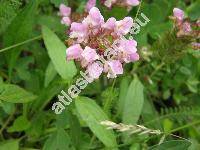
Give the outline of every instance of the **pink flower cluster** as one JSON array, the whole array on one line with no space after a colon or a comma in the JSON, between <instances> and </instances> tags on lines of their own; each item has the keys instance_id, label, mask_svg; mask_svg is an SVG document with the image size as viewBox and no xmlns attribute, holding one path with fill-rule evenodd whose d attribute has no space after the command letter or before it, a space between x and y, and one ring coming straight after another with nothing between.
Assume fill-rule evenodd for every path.
<instances>
[{"instance_id":1,"label":"pink flower cluster","mask_svg":"<svg viewBox=\"0 0 200 150\"><path fill-rule=\"evenodd\" d=\"M139 0L101 0L103 1L105 6L109 8L113 7L111 6L115 4L116 4L120 6L129 7L131 7L139 5L140 1L139 3Z\"/></svg>"},{"instance_id":2,"label":"pink flower cluster","mask_svg":"<svg viewBox=\"0 0 200 150\"><path fill-rule=\"evenodd\" d=\"M63 4L61 4L59 8L59 14L62 18L61 23L62 24L69 26L71 23L70 14L71 16L71 8L66 6Z\"/></svg>"},{"instance_id":3,"label":"pink flower cluster","mask_svg":"<svg viewBox=\"0 0 200 150\"><path fill-rule=\"evenodd\" d=\"M79 23L77 22L72 22L70 30L70 35L71 45L66 51L67 56L67 60L75 60L80 62L81 66L87 70L90 77L94 79L98 79L103 72L106 73L108 78L114 78L118 75L123 73L123 69L122 64L132 62L139 60L139 56L137 52L137 42L134 40L128 40L123 37L130 31L133 24L133 19L130 17L126 17L122 20L118 21L114 18L110 18L105 22L103 17L100 12L98 8L94 7L91 8L87 17L83 19L83 21Z\"/></svg>"},{"instance_id":4,"label":"pink flower cluster","mask_svg":"<svg viewBox=\"0 0 200 150\"><path fill-rule=\"evenodd\" d=\"M184 34L190 34L192 31L191 25L189 21L184 21L184 11L178 8L174 8L173 10L174 18L175 16L176 25L179 30L179 32L177 34L178 37L182 36Z\"/></svg>"},{"instance_id":5,"label":"pink flower cluster","mask_svg":"<svg viewBox=\"0 0 200 150\"><path fill-rule=\"evenodd\" d=\"M174 8L173 11L174 18L175 20L176 26L178 30L177 36L179 37L186 36L196 36L196 32L192 29L192 26L195 26L199 27L200 26L199 21L198 19L196 23L192 23L188 20L190 19L185 19L184 11L178 8Z\"/></svg>"},{"instance_id":6,"label":"pink flower cluster","mask_svg":"<svg viewBox=\"0 0 200 150\"><path fill-rule=\"evenodd\" d=\"M129 9L134 6L140 5L138 4L140 3L139 0L101 0L101 3L107 7L110 8L114 5L122 6L123 7L127 7ZM87 4L86 5L86 9L88 12L91 8L96 6L96 0L88 0Z\"/></svg>"},{"instance_id":7,"label":"pink flower cluster","mask_svg":"<svg viewBox=\"0 0 200 150\"><path fill-rule=\"evenodd\" d=\"M194 30L193 28L197 27L198 29L200 26L200 20L198 20L194 23L190 22L189 19L185 19L184 11L178 8L174 8L173 11L173 16L175 20L176 29L178 30L177 33L177 37L189 37L193 39L194 40L200 38L200 34L199 30ZM193 42L192 44L191 42L192 47L195 49L200 49L200 43Z\"/></svg>"}]
</instances>

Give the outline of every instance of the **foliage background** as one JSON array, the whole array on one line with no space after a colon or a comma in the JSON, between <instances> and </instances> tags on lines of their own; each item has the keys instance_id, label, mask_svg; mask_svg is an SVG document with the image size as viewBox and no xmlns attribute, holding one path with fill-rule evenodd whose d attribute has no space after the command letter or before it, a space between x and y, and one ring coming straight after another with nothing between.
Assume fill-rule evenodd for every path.
<instances>
[{"instance_id":1,"label":"foliage background","mask_svg":"<svg viewBox=\"0 0 200 150\"><path fill-rule=\"evenodd\" d=\"M60 24L60 19L57 15L59 4L64 3L72 7L72 9L78 13L84 12L85 0L0 0L0 112L0 150L33 150L37 149L52 150L66 150L75 149L79 150L94 149L120 149L124 150L157 149L183 149L198 150L200 146L200 72L200 55L199 50L195 51L188 47L186 41L180 45L180 41L173 36L173 24L168 18L172 13L173 7L178 7L183 9L191 20L197 20L200 15L200 0L143 0L140 10L152 21L146 26L141 28L141 32L133 37L138 41L141 60L137 62L126 65L124 74L115 80L109 80L103 76L98 80L93 83L88 85L86 89L82 91L79 98L75 100L61 115L55 115L51 108L53 102L57 101L57 95L62 89L66 89L75 82L79 75L80 68L76 68L74 64L65 62L65 50L64 41L68 38L65 33L66 27ZM123 133L109 131L99 123L106 119L127 124L140 124L152 129L160 129L164 134L158 136L142 135L130 135ZM129 13L123 8L115 8L108 10L97 4L105 18L112 16L120 19L128 15L135 18L138 7L134 7ZM191 140L192 144L186 140L172 136L172 134ZM163 143L157 147L151 147L157 145L162 138Z\"/></svg>"}]
</instances>

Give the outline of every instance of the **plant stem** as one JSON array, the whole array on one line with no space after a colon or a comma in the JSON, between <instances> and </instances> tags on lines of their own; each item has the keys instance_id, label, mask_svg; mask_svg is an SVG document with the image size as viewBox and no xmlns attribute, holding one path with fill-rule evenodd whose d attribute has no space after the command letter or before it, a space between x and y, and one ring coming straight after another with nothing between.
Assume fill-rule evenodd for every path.
<instances>
[{"instance_id":1,"label":"plant stem","mask_svg":"<svg viewBox=\"0 0 200 150\"><path fill-rule=\"evenodd\" d=\"M151 77L155 75L155 72L156 74L158 70L159 71L165 64L162 60L162 63L156 67L154 71L150 74L150 78Z\"/></svg>"},{"instance_id":2,"label":"plant stem","mask_svg":"<svg viewBox=\"0 0 200 150\"><path fill-rule=\"evenodd\" d=\"M141 9L142 1L143 0L141 0L139 6L137 10L136 17L135 15L134 22L136 20L138 16Z\"/></svg>"},{"instance_id":3,"label":"plant stem","mask_svg":"<svg viewBox=\"0 0 200 150\"><path fill-rule=\"evenodd\" d=\"M33 38L27 40L20 43L15 44L11 46L4 48L0 50L0 53L11 49L25 44L31 42L35 40L41 39L42 37L42 35L38 35L40 36L37 36Z\"/></svg>"},{"instance_id":4,"label":"plant stem","mask_svg":"<svg viewBox=\"0 0 200 150\"><path fill-rule=\"evenodd\" d=\"M174 129L168 132L167 134L168 134L179 131L180 130L184 129L197 124L200 124L200 120L196 121L193 122L182 126Z\"/></svg>"},{"instance_id":5,"label":"plant stem","mask_svg":"<svg viewBox=\"0 0 200 150\"><path fill-rule=\"evenodd\" d=\"M12 119L15 113L15 111L13 111L5 122L0 130L0 134L2 137L2 133L3 131L7 126Z\"/></svg>"},{"instance_id":6,"label":"plant stem","mask_svg":"<svg viewBox=\"0 0 200 150\"><path fill-rule=\"evenodd\" d=\"M115 78L112 84L111 90L109 96L108 100L105 102L104 108L104 112L108 113L109 111L109 109L112 103L112 93L115 85L116 79L117 78Z\"/></svg>"},{"instance_id":7,"label":"plant stem","mask_svg":"<svg viewBox=\"0 0 200 150\"><path fill-rule=\"evenodd\" d=\"M92 145L94 141L96 138L96 137L97 136L93 135L90 141L89 147L92 147Z\"/></svg>"}]
</instances>

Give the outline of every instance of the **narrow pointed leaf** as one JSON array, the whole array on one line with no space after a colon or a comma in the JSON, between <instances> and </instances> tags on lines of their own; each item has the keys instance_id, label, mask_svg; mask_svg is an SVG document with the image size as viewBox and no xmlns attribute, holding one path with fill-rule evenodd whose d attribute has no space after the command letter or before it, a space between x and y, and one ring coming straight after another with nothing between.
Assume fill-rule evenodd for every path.
<instances>
[{"instance_id":1,"label":"narrow pointed leaf","mask_svg":"<svg viewBox=\"0 0 200 150\"><path fill-rule=\"evenodd\" d=\"M45 26L42 27L42 32L45 45L48 51L49 56L56 70L60 76L64 79L71 79L76 75L77 71L77 70L73 61L66 61L66 48L63 42L58 38L56 34L47 27Z\"/></svg>"}]
</instances>

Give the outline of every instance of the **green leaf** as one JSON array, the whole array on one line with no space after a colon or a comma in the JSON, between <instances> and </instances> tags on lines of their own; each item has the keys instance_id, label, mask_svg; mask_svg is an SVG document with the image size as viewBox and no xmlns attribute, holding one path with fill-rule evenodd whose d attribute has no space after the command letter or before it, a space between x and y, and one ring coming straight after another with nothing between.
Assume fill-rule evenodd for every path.
<instances>
[{"instance_id":1,"label":"green leaf","mask_svg":"<svg viewBox=\"0 0 200 150\"><path fill-rule=\"evenodd\" d=\"M131 80L127 77L124 77L121 82L120 85L120 90L119 94L118 107L117 112L118 110L118 115L120 115L121 117L124 107L125 101L125 97L127 93L130 81Z\"/></svg>"},{"instance_id":2,"label":"green leaf","mask_svg":"<svg viewBox=\"0 0 200 150\"><path fill-rule=\"evenodd\" d=\"M53 80L57 73L54 67L52 62L50 61L47 67L45 74L45 81L44 86L47 87L52 80Z\"/></svg>"},{"instance_id":3,"label":"green leaf","mask_svg":"<svg viewBox=\"0 0 200 150\"><path fill-rule=\"evenodd\" d=\"M3 84L3 79L0 75L0 84Z\"/></svg>"},{"instance_id":4,"label":"green leaf","mask_svg":"<svg viewBox=\"0 0 200 150\"><path fill-rule=\"evenodd\" d=\"M57 79L54 81L52 81L52 85L51 83L47 88L43 88L40 92L40 94L39 94L37 99L33 102L31 107L32 111L36 111L37 113L38 109L40 110L43 109L43 105L44 106L50 102L53 98L57 94L66 87L66 82L61 81L63 80Z\"/></svg>"},{"instance_id":5,"label":"green leaf","mask_svg":"<svg viewBox=\"0 0 200 150\"><path fill-rule=\"evenodd\" d=\"M18 59L17 62L17 63L15 67L17 73L20 79L24 80L26 81L30 79L31 75L31 73L29 71L29 67L31 63L34 64L34 58L31 56L27 56L29 57L23 57Z\"/></svg>"},{"instance_id":6,"label":"green leaf","mask_svg":"<svg viewBox=\"0 0 200 150\"><path fill-rule=\"evenodd\" d=\"M12 103L26 103L34 100L35 98L36 100L36 96L31 93L30 93L16 85L10 84L4 84L0 85L0 100L1 100Z\"/></svg>"},{"instance_id":7,"label":"green leaf","mask_svg":"<svg viewBox=\"0 0 200 150\"><path fill-rule=\"evenodd\" d=\"M166 132L166 133L170 131L171 129L172 131L173 126L173 122L169 119L167 118L163 120L163 124L164 132Z\"/></svg>"},{"instance_id":8,"label":"green leaf","mask_svg":"<svg viewBox=\"0 0 200 150\"><path fill-rule=\"evenodd\" d=\"M123 112L123 119L122 117L123 123L128 124L136 124L140 116L143 106L144 99L143 90L143 86L140 81L136 78L131 82L131 83L128 89L127 94L125 98L125 102Z\"/></svg>"},{"instance_id":9,"label":"green leaf","mask_svg":"<svg viewBox=\"0 0 200 150\"><path fill-rule=\"evenodd\" d=\"M29 124L31 123L27 120L28 119L23 116L19 116L14 122L12 126L8 128L8 132L16 132L23 131L29 128L31 124Z\"/></svg>"},{"instance_id":10,"label":"green leaf","mask_svg":"<svg viewBox=\"0 0 200 150\"><path fill-rule=\"evenodd\" d=\"M68 134L66 133L64 129L60 128L55 133L51 135L45 143L43 149L44 150L73 150L75 149L70 146L71 144L70 138Z\"/></svg>"},{"instance_id":11,"label":"green leaf","mask_svg":"<svg viewBox=\"0 0 200 150\"><path fill-rule=\"evenodd\" d=\"M10 141L1 142L0 145L0 150L19 150L19 140L8 140Z\"/></svg>"},{"instance_id":12,"label":"green leaf","mask_svg":"<svg viewBox=\"0 0 200 150\"><path fill-rule=\"evenodd\" d=\"M49 15L44 15L38 14L37 17L37 23L42 26L43 25L44 25L53 30L56 32L61 33L62 33L64 36L63 31L67 29L66 28L63 24L60 23L60 16L56 15L55 16Z\"/></svg>"},{"instance_id":13,"label":"green leaf","mask_svg":"<svg viewBox=\"0 0 200 150\"><path fill-rule=\"evenodd\" d=\"M150 148L149 150L164 150L168 149L173 150L188 150L188 149L191 144L189 141L183 140L171 140L173 141L168 141L163 143L159 145L156 145Z\"/></svg>"},{"instance_id":14,"label":"green leaf","mask_svg":"<svg viewBox=\"0 0 200 150\"><path fill-rule=\"evenodd\" d=\"M45 117L46 117L45 114L45 112L39 111L38 111L36 115L32 118L30 126L26 131L26 135L32 138L32 139L36 139L40 137L45 131L45 127L46 129L45 125L47 121Z\"/></svg>"},{"instance_id":15,"label":"green leaf","mask_svg":"<svg viewBox=\"0 0 200 150\"><path fill-rule=\"evenodd\" d=\"M19 11L19 9L22 4L20 1L21 0L1 0L0 11L0 34L2 34L5 30L7 26L11 23L12 19L16 16Z\"/></svg>"},{"instance_id":16,"label":"green leaf","mask_svg":"<svg viewBox=\"0 0 200 150\"><path fill-rule=\"evenodd\" d=\"M197 1L193 3L187 8L187 11L189 15L189 17L193 20L195 20L199 18L200 3L200 1L199 0L195 0Z\"/></svg>"},{"instance_id":17,"label":"green leaf","mask_svg":"<svg viewBox=\"0 0 200 150\"><path fill-rule=\"evenodd\" d=\"M126 9L122 7L114 7L110 10L106 8L104 10L104 14L106 15L103 15L107 17L107 19L111 17L113 17L117 19L118 20L123 19L128 13Z\"/></svg>"},{"instance_id":18,"label":"green leaf","mask_svg":"<svg viewBox=\"0 0 200 150\"><path fill-rule=\"evenodd\" d=\"M3 101L0 101L0 107L2 107L2 109L3 109L5 113L10 114L12 114L14 112L15 108L15 104Z\"/></svg>"},{"instance_id":19,"label":"green leaf","mask_svg":"<svg viewBox=\"0 0 200 150\"><path fill-rule=\"evenodd\" d=\"M77 70L73 61L66 62L66 48L64 44L57 36L57 35L52 32L48 27L44 26L42 28L42 32L44 40L45 45L48 51L49 57L50 57L53 64L58 73L63 79L67 79L69 80L73 78L76 75L77 71Z\"/></svg>"},{"instance_id":20,"label":"green leaf","mask_svg":"<svg viewBox=\"0 0 200 150\"><path fill-rule=\"evenodd\" d=\"M82 135L81 127L79 121L77 117L71 113L69 115L70 133L70 136L72 140L73 145L77 148L75 149L80 149L80 147L82 140L83 140Z\"/></svg>"},{"instance_id":21,"label":"green leaf","mask_svg":"<svg viewBox=\"0 0 200 150\"><path fill-rule=\"evenodd\" d=\"M52 3L57 7L61 6L59 5L62 4L68 5L68 0L50 0L51 4Z\"/></svg>"},{"instance_id":22,"label":"green leaf","mask_svg":"<svg viewBox=\"0 0 200 150\"><path fill-rule=\"evenodd\" d=\"M34 21L34 18L33 17L36 11L36 9L38 5L38 1L36 0L31 0L27 6L13 19L11 23L8 27L3 37L3 42L5 47L13 45L17 43L23 42L23 41L27 40L32 32L33 25ZM9 77L11 77L12 71L16 63L16 61L22 49L19 48L21 47L17 47L12 50L13 51L7 52L7 59L9 67Z\"/></svg>"},{"instance_id":23,"label":"green leaf","mask_svg":"<svg viewBox=\"0 0 200 150\"><path fill-rule=\"evenodd\" d=\"M101 108L95 103L95 101L86 97L80 97L75 101L76 107L78 112L82 118L86 123L93 133L98 137L100 141L102 141L105 146L110 147L114 147L117 145L114 133L112 131L105 129L107 128L103 126L99 123L102 121L108 120L108 118Z\"/></svg>"}]
</instances>

